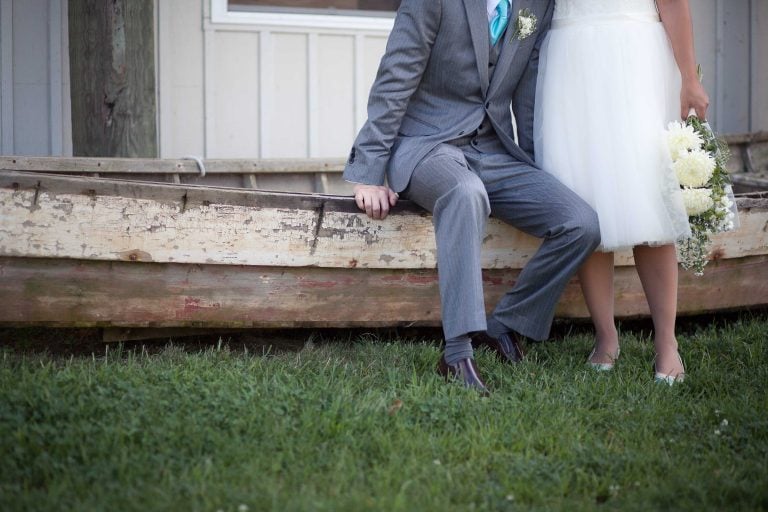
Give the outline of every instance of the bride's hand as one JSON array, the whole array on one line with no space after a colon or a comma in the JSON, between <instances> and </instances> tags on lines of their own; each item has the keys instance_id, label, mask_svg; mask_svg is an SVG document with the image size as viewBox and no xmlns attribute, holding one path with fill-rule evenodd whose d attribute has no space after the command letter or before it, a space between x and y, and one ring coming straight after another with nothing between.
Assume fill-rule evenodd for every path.
<instances>
[{"instance_id":1,"label":"bride's hand","mask_svg":"<svg viewBox=\"0 0 768 512\"><path fill-rule=\"evenodd\" d=\"M697 117L702 120L706 120L706 116L709 103L709 98L702 84L696 79L690 79L684 81L681 91L680 97L681 101L681 118L686 119L692 109L695 110Z\"/></svg>"}]
</instances>

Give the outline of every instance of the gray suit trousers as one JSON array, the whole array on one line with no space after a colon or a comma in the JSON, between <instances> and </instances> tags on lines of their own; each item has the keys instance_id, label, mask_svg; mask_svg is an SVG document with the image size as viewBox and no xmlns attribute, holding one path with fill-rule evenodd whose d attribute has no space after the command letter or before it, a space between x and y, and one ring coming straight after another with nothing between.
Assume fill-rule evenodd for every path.
<instances>
[{"instance_id":1,"label":"gray suit trousers","mask_svg":"<svg viewBox=\"0 0 768 512\"><path fill-rule=\"evenodd\" d=\"M429 153L416 167L404 195L432 213L436 236L438 270L444 334L447 339L487 329L481 270L481 246L488 217L492 215L531 235L543 239L541 246L523 270L513 288L504 295L493 311L493 320L534 340L546 339L549 335L556 305L568 281L600 243L598 217L589 205L548 173L513 159L494 136L463 145L441 144Z\"/></svg>"}]
</instances>

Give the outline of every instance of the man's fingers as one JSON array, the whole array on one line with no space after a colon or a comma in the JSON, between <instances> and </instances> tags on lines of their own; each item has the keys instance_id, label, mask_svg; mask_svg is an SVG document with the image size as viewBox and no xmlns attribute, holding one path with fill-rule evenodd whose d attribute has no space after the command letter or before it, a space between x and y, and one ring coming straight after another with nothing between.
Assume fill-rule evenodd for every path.
<instances>
[{"instance_id":1,"label":"man's fingers","mask_svg":"<svg viewBox=\"0 0 768 512\"><path fill-rule=\"evenodd\" d=\"M371 217L375 219L379 219L380 217L381 207L380 202L378 197L374 196L372 198L371 196L372 212Z\"/></svg>"},{"instance_id":2,"label":"man's fingers","mask_svg":"<svg viewBox=\"0 0 768 512\"><path fill-rule=\"evenodd\" d=\"M389 205L388 198L386 193L378 193L374 199L374 218L380 220L386 218L389 212Z\"/></svg>"},{"instance_id":3,"label":"man's fingers","mask_svg":"<svg viewBox=\"0 0 768 512\"><path fill-rule=\"evenodd\" d=\"M364 198L365 206L365 210L366 214L370 217L373 217L374 213L373 207L373 203L372 198L368 195L367 194Z\"/></svg>"},{"instance_id":4,"label":"man's fingers","mask_svg":"<svg viewBox=\"0 0 768 512\"><path fill-rule=\"evenodd\" d=\"M386 218L390 210L390 206L394 206L399 196L390 189L384 186L361 186L356 186L354 198L358 208L364 211L370 217L378 220Z\"/></svg>"},{"instance_id":5,"label":"man's fingers","mask_svg":"<svg viewBox=\"0 0 768 512\"><path fill-rule=\"evenodd\" d=\"M379 199L380 199L380 219L385 219L387 216L389 212L389 204L388 199L384 193Z\"/></svg>"}]
</instances>

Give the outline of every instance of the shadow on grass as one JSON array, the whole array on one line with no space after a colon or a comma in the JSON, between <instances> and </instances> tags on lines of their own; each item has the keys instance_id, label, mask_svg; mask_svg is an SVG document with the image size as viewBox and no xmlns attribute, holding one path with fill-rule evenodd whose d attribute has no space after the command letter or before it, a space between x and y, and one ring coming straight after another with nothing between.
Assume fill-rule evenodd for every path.
<instances>
[{"instance_id":1,"label":"shadow on grass","mask_svg":"<svg viewBox=\"0 0 768 512\"><path fill-rule=\"evenodd\" d=\"M226 348L234 353L243 352L254 354L297 352L309 344L318 344L348 342L384 343L410 341L433 343L437 346L443 341L441 328L423 327L360 329L259 329L233 330L169 329L168 334L157 336L161 329L146 330L155 336L144 339L114 342L105 340L104 329L95 328L1 327L0 332L0 350L8 350L16 354L47 355L54 357L100 357L120 347L120 352L127 353L138 351L152 354L162 352L170 344L179 349L189 353L201 352L213 348ZM768 320L768 309L756 309L677 318L677 335L689 335L705 329L720 327L735 322L752 319ZM553 325L549 341L561 341L571 336L592 333L593 327L589 321L567 320L557 319ZM653 325L649 317L618 321L620 332L631 333L643 338L652 337Z\"/></svg>"}]
</instances>

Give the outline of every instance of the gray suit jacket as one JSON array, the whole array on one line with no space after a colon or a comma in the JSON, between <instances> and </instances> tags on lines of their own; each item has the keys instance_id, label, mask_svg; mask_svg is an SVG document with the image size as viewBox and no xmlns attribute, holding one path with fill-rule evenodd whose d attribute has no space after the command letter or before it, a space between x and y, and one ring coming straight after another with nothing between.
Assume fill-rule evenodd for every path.
<instances>
[{"instance_id":1,"label":"gray suit jacket","mask_svg":"<svg viewBox=\"0 0 768 512\"><path fill-rule=\"evenodd\" d=\"M471 134L487 115L502 143L511 155L522 162L534 166L533 119L539 48L551 21L554 5L553 0L513 0L510 21L493 77L489 80L488 68L490 44L485 0L402 0L368 101L368 119L355 140L344 173L346 181L383 186L385 179L393 190L399 192L406 188L414 168L424 156L440 143ZM522 9L529 9L537 18L536 32L522 40L514 36L515 21ZM511 101L517 123L519 146L515 143L509 105Z\"/></svg>"}]
</instances>

